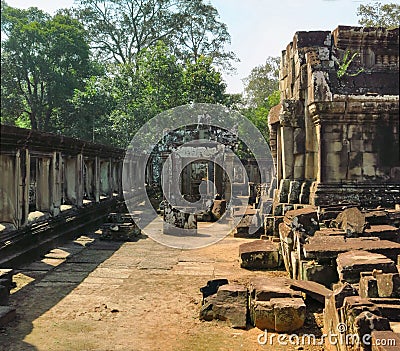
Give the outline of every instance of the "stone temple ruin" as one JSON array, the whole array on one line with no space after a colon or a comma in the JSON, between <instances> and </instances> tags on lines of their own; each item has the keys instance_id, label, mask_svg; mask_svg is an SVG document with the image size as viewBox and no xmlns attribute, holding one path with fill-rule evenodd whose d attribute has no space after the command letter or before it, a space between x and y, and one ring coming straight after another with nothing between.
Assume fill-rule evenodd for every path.
<instances>
[{"instance_id":1,"label":"stone temple ruin","mask_svg":"<svg viewBox=\"0 0 400 351\"><path fill-rule=\"evenodd\" d=\"M400 165L399 142L399 29L367 28L340 26L333 31L297 32L292 41L282 53L280 72L281 104L272 108L269 115L270 145L276 171L275 188L271 193L272 209L271 214L260 213L264 224L264 234L261 239L242 244L239 249L241 267L254 270L276 269L283 265L290 278L256 278L241 286L224 281L219 288L212 280L202 289L205 300L200 317L207 320L215 318L230 321L233 327L245 327L248 322L262 330L266 329L278 332L292 332L303 327L308 299L319 301L324 307L324 334L337 334L344 338L356 337L358 341L332 344L325 340L324 350L397 350L398 346L372 346L378 338L394 340L400 343L400 283ZM342 69L349 57L354 57L347 68ZM363 342L365 334L370 338L371 343Z\"/></svg>"},{"instance_id":2,"label":"stone temple ruin","mask_svg":"<svg viewBox=\"0 0 400 351\"><path fill-rule=\"evenodd\" d=\"M123 150L43 133L2 126L0 168L9 180L1 186L0 277L0 328L15 317L15 309L7 305L12 284L13 267L21 253L27 254L34 233L37 246L48 247L55 232L69 233L89 223L102 223L100 239L108 241L137 241L146 230L142 225L144 215L139 204L146 202L139 192L146 188L156 217L162 224L159 235L166 237L171 226L190 231L185 240L207 235L207 225L224 218L222 225L234 222L232 237L247 241L239 246L240 271L251 272L244 281L217 276L200 289L203 296L199 319L228 321L232 327L245 329L251 326L278 333L294 333L301 337L310 306L316 305L323 312L322 331L326 336L334 334L347 341L333 344L328 337L321 340L325 350L398 350L400 342L400 184L399 117L399 29L368 28L340 26L333 31L297 32L292 41L282 53L280 71L281 103L270 110L269 119L272 175L248 155L239 159L244 167L236 169L231 152L239 147L233 131L191 125L167 133L146 165L143 155L132 154L128 160ZM127 169L133 196L124 198L123 169ZM181 194L186 207L168 203L165 194ZM201 212L194 206L200 199L204 202ZM128 201L139 205L131 212ZM378 346L377 340L387 340L387 344ZM276 275L267 275L265 271L278 271ZM141 172L141 161L147 170ZM151 214L148 225L153 225Z\"/></svg>"}]
</instances>

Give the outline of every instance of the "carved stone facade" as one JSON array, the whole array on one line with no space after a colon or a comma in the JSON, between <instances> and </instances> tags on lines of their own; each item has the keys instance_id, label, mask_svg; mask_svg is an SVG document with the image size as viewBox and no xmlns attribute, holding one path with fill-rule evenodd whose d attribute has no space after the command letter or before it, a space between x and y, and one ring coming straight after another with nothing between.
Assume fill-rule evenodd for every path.
<instances>
[{"instance_id":1,"label":"carved stone facade","mask_svg":"<svg viewBox=\"0 0 400 351\"><path fill-rule=\"evenodd\" d=\"M292 41L282 53L280 72L281 104L272 109L269 116L271 151L275 162L278 188L275 192L274 203L297 203L317 205L327 205L342 202L349 202L369 207L380 205L391 206L400 202L399 110L399 29L368 28L340 26L333 31L297 32Z\"/></svg>"}]
</instances>

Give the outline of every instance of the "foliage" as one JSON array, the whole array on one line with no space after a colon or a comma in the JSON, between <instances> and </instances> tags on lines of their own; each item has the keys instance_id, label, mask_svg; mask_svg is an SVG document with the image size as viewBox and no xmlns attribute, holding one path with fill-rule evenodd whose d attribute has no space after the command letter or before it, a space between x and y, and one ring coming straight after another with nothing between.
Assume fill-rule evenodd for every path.
<instances>
[{"instance_id":1,"label":"foliage","mask_svg":"<svg viewBox=\"0 0 400 351\"><path fill-rule=\"evenodd\" d=\"M241 110L242 114L248 118L260 131L266 140L269 141L268 115L271 108L280 102L280 94L278 87L279 58L272 57L268 57L265 64L253 68L249 76L244 81L246 85L245 89L247 106Z\"/></svg>"},{"instance_id":2,"label":"foliage","mask_svg":"<svg viewBox=\"0 0 400 351\"><path fill-rule=\"evenodd\" d=\"M231 40L225 24L219 21L217 9L200 0L79 0L77 8L60 11L53 17L35 8L24 10L13 8L2 1L2 40L1 111L1 122L55 132L83 139L125 147L143 124L162 111L191 102L220 103L238 107L241 102L240 96L229 95L225 93L226 86L216 65L226 65L235 55L224 52L223 45Z\"/></svg>"},{"instance_id":3,"label":"foliage","mask_svg":"<svg viewBox=\"0 0 400 351\"><path fill-rule=\"evenodd\" d=\"M265 64L257 66L253 68L249 76L244 79L246 99L248 105L254 108L260 106L266 106L267 104L268 96L278 89L278 79L279 65L280 59L277 57L267 57Z\"/></svg>"},{"instance_id":4,"label":"foliage","mask_svg":"<svg viewBox=\"0 0 400 351\"><path fill-rule=\"evenodd\" d=\"M163 42L158 42L155 47L144 50L137 58L138 64L124 64L110 65L104 78L89 81L87 87L83 90L76 90L72 101L75 107L75 112L81 123L90 125L89 131L93 131L94 141L111 143L125 148L138 129L150 119L161 112L190 102L204 102L221 103L225 101L225 87L220 74L211 66L211 59L201 57L196 63L183 66ZM91 135L86 133L84 137L88 139Z\"/></svg>"},{"instance_id":5,"label":"foliage","mask_svg":"<svg viewBox=\"0 0 400 351\"><path fill-rule=\"evenodd\" d=\"M337 70L337 75L339 79L346 75L346 76L350 76L353 77L358 75L362 72L365 70L362 68L357 71L358 72L353 73L349 73L348 70L350 65L358 54L357 52L352 55L349 59L350 51L348 50L345 51L342 61L339 65L338 72Z\"/></svg>"},{"instance_id":6,"label":"foliage","mask_svg":"<svg viewBox=\"0 0 400 351\"><path fill-rule=\"evenodd\" d=\"M211 58L214 65L227 69L232 69L231 62L238 60L233 52L227 52L223 49L226 44L230 44L231 40L226 24L219 21L219 15L217 9L209 3L206 3L202 0L181 0L178 5L182 20L182 27L180 32L177 37L176 44L174 48L176 55L184 61L188 61L192 63L196 62L203 56Z\"/></svg>"},{"instance_id":7,"label":"foliage","mask_svg":"<svg viewBox=\"0 0 400 351\"><path fill-rule=\"evenodd\" d=\"M385 27L391 29L399 27L400 19L400 5L395 3L383 4L376 2L373 4L359 5L357 12L358 17L360 17L359 21L359 25L366 26Z\"/></svg>"},{"instance_id":8,"label":"foliage","mask_svg":"<svg viewBox=\"0 0 400 351\"><path fill-rule=\"evenodd\" d=\"M230 37L225 24L218 21L218 12L211 4L206 4L201 0L78 0L78 5L76 9L76 14L90 33L92 47L98 58L105 62L113 61L119 63L139 63L136 59L142 51L155 46L157 42L162 41L169 47L182 62L189 61L193 63L197 61L201 55L211 57L215 64L229 66L229 61L235 58L233 53L224 51L223 47L230 42Z\"/></svg>"},{"instance_id":9,"label":"foliage","mask_svg":"<svg viewBox=\"0 0 400 351\"><path fill-rule=\"evenodd\" d=\"M5 38L2 42L1 53L1 74L2 100L1 109L2 121L10 123L16 120L26 125L28 116L31 128L51 131L62 130L65 125L61 112L67 110L68 100L72 95L75 89L82 87L85 77L89 76L91 69L89 58L89 47L86 42L86 33L79 22L67 15L59 14L52 17L36 8L21 10L10 7L3 1L2 6L2 32Z\"/></svg>"},{"instance_id":10,"label":"foliage","mask_svg":"<svg viewBox=\"0 0 400 351\"><path fill-rule=\"evenodd\" d=\"M185 69L183 82L185 93L185 98L186 102L190 102L219 103L225 103L225 93L226 85L223 83L221 74L212 66L212 58L201 56L193 63L187 62Z\"/></svg>"}]
</instances>

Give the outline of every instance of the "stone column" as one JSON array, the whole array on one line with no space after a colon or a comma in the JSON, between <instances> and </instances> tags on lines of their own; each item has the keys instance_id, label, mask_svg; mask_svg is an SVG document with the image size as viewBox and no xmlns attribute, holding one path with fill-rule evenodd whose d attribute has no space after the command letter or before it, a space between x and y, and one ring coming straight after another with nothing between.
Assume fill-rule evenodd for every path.
<instances>
[{"instance_id":1,"label":"stone column","mask_svg":"<svg viewBox=\"0 0 400 351\"><path fill-rule=\"evenodd\" d=\"M54 216L59 215L62 198L62 190L61 186L62 182L61 153L57 152L53 152L51 160L50 169L50 213Z\"/></svg>"},{"instance_id":2,"label":"stone column","mask_svg":"<svg viewBox=\"0 0 400 351\"><path fill-rule=\"evenodd\" d=\"M294 143L293 136L293 127L282 126L281 129L282 160L282 166L283 168L282 173L283 179L293 179L293 173L294 157L293 150L294 152L293 145L294 147L293 141Z\"/></svg>"},{"instance_id":3,"label":"stone column","mask_svg":"<svg viewBox=\"0 0 400 351\"><path fill-rule=\"evenodd\" d=\"M277 157L276 162L276 169L277 183L279 184L282 178L283 173L282 168L283 168L282 163L282 135L281 137L282 132L281 127L278 127L277 129L276 144L277 149L276 156Z\"/></svg>"},{"instance_id":4,"label":"stone column","mask_svg":"<svg viewBox=\"0 0 400 351\"><path fill-rule=\"evenodd\" d=\"M65 163L65 172L66 192L67 201L74 205L79 206L83 205L83 154L79 154L73 157L66 158Z\"/></svg>"},{"instance_id":5,"label":"stone column","mask_svg":"<svg viewBox=\"0 0 400 351\"><path fill-rule=\"evenodd\" d=\"M114 186L113 185L113 163L111 158L109 158L108 165L108 182L109 186L108 193L108 197L111 198L113 197Z\"/></svg>"},{"instance_id":6,"label":"stone column","mask_svg":"<svg viewBox=\"0 0 400 351\"><path fill-rule=\"evenodd\" d=\"M37 189L36 194L36 206L37 210L46 212L50 212L51 204L51 197L50 193L52 192L50 180L50 166L51 162L50 158L43 157L38 158L36 174Z\"/></svg>"},{"instance_id":7,"label":"stone column","mask_svg":"<svg viewBox=\"0 0 400 351\"><path fill-rule=\"evenodd\" d=\"M95 202L98 203L100 200L100 160L98 156L97 155L94 159L93 166L93 193Z\"/></svg>"}]
</instances>

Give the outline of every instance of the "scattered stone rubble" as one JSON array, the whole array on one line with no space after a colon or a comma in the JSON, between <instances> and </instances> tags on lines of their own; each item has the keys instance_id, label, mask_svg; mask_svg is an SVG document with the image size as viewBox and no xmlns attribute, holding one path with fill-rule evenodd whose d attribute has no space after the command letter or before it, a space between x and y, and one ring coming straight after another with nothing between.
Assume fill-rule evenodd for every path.
<instances>
[{"instance_id":1,"label":"scattered stone rubble","mask_svg":"<svg viewBox=\"0 0 400 351\"><path fill-rule=\"evenodd\" d=\"M101 226L102 232L101 230L100 238L101 240L118 241L136 241L138 237L141 233L141 230L136 223L140 219L133 219L129 213L120 213L111 213L108 215L107 222Z\"/></svg>"}]
</instances>

